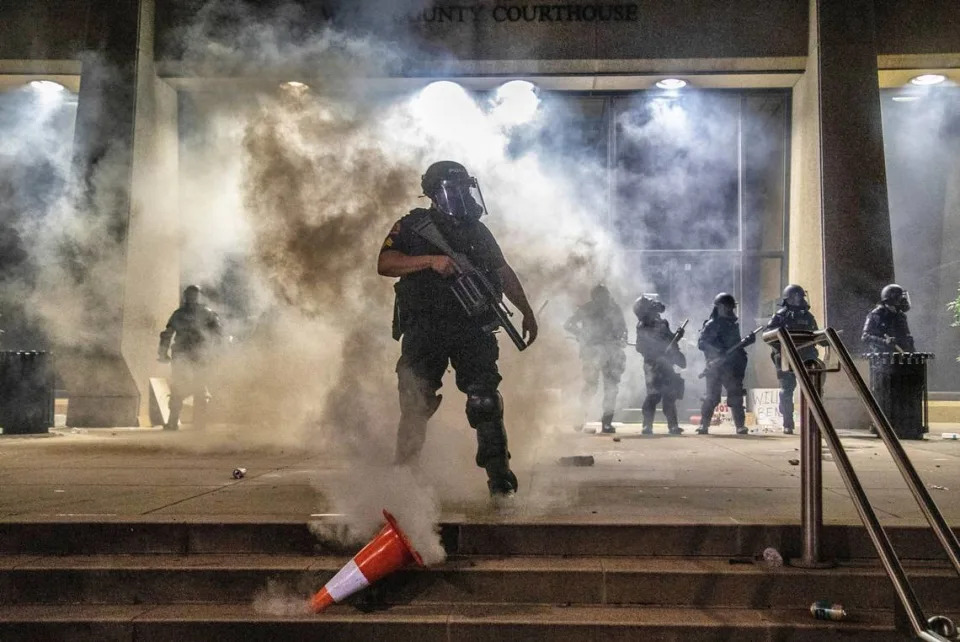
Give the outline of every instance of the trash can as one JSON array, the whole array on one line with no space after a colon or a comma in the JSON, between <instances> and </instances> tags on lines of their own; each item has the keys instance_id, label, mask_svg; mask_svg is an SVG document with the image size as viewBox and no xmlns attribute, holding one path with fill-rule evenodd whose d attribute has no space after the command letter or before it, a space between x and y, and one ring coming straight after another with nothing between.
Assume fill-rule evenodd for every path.
<instances>
[{"instance_id":1,"label":"trash can","mask_svg":"<svg viewBox=\"0 0 960 642\"><path fill-rule=\"evenodd\" d=\"M929 431L927 399L927 362L935 356L930 353L885 352L864 354L870 364L870 385L872 393L900 439L922 439L924 434Z\"/></svg>"},{"instance_id":2,"label":"trash can","mask_svg":"<svg viewBox=\"0 0 960 642\"><path fill-rule=\"evenodd\" d=\"M48 353L41 351L0 351L0 426L4 435L17 434L40 434L47 433L54 420L54 378Z\"/></svg>"}]
</instances>

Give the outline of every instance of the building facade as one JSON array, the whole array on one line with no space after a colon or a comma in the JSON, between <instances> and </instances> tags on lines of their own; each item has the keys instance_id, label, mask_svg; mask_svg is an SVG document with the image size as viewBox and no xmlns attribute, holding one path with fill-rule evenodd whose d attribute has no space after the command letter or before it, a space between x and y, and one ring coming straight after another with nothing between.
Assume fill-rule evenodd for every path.
<instances>
[{"instance_id":1,"label":"building facade","mask_svg":"<svg viewBox=\"0 0 960 642\"><path fill-rule=\"evenodd\" d=\"M75 425L134 425L145 416L149 377L156 376L155 339L177 301L186 267L182 243L194 205L185 201L180 188L206 161L191 128L203 118L203 95L259 90L291 79L317 87L329 81L301 51L331 31L359 34L402 53L363 79L378 91L406 91L445 78L476 92L489 91L511 78L531 81L557 105L556 122L596 164L608 188L596 216L621 241L629 268L669 302L684 308L685 298L708 301L716 291L731 290L740 299L744 327L770 314L783 286L794 281L807 288L816 317L855 339L882 286L895 280L911 291L913 332L921 349L939 355L930 373L933 392L960 393L960 377L953 357L960 352L960 336L947 309L960 281L960 89L960 4L944 0L920 3L889 0L678 0L674 2L551 2L257 3L222 5L194 0L63 0L0 5L0 109L13 113L14 92L33 80L55 80L75 94L44 126L56 135L46 143L86 181L97 202L91 228L123 251L109 269L112 287L90 296L97 310L65 310L81 338L60 352ZM682 112L695 144L670 137L669 127L638 141L631 132L659 125ZM695 150L700 180L675 192L661 189ZM3 237L25 257L7 251L3 272L13 275L31 255L10 232ZM284 36L268 56L251 28L273 24ZM82 293L93 278L78 260L64 289ZM196 40L233 44L235 56L205 57ZM7 204L3 225L18 229L28 205ZM942 74L947 81L929 88L909 84L920 74ZM689 84L675 95L655 87L664 78L681 78ZM29 322L8 330L7 340L30 341ZM95 184L107 158L114 178L107 190ZM31 166L18 180L33 180L43 168ZM8 155L7 165L24 166L23 157ZM297 55L284 56L285 47L299 48ZM841 391L833 403L848 404Z\"/></svg>"}]
</instances>

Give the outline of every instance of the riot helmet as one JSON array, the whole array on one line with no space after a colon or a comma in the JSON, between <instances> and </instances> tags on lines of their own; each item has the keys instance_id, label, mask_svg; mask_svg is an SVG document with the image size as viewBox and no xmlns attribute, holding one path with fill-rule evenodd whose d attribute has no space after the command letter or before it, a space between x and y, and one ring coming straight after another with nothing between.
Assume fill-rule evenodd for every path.
<instances>
[{"instance_id":1,"label":"riot helmet","mask_svg":"<svg viewBox=\"0 0 960 642\"><path fill-rule=\"evenodd\" d=\"M657 314L662 313L665 309L665 305L652 294L643 294L633 303L633 311L638 319L642 319L652 317Z\"/></svg>"},{"instance_id":2,"label":"riot helmet","mask_svg":"<svg viewBox=\"0 0 960 642\"><path fill-rule=\"evenodd\" d=\"M592 288L590 292L591 300L596 301L605 301L610 300L611 296L609 291L607 287L602 284L598 284Z\"/></svg>"},{"instance_id":3,"label":"riot helmet","mask_svg":"<svg viewBox=\"0 0 960 642\"><path fill-rule=\"evenodd\" d=\"M737 303L734 296L728 293L722 292L715 296L715 298L712 305L717 306L724 305L733 308L737 307Z\"/></svg>"},{"instance_id":4,"label":"riot helmet","mask_svg":"<svg viewBox=\"0 0 960 642\"><path fill-rule=\"evenodd\" d=\"M901 312L905 312L909 311L911 306L910 302L909 293L902 287L896 284L889 284L882 289L881 294L881 303L889 305Z\"/></svg>"},{"instance_id":5,"label":"riot helmet","mask_svg":"<svg viewBox=\"0 0 960 642\"><path fill-rule=\"evenodd\" d=\"M183 302L187 305L195 305L198 303L201 292L201 288L197 285L191 284L184 289L183 294Z\"/></svg>"},{"instance_id":6,"label":"riot helmet","mask_svg":"<svg viewBox=\"0 0 960 642\"><path fill-rule=\"evenodd\" d=\"M454 161L439 161L429 166L421 178L421 185L424 194L430 198L438 211L459 219L476 220L486 214L485 204L476 178L469 175L464 166Z\"/></svg>"},{"instance_id":7,"label":"riot helmet","mask_svg":"<svg viewBox=\"0 0 960 642\"><path fill-rule=\"evenodd\" d=\"M736 316L734 312L737 306L737 303L733 295L725 292L721 292L716 295L713 302L713 309L711 313L711 318L716 318L719 316ZM725 315L720 315L720 308L727 308L729 313Z\"/></svg>"},{"instance_id":8,"label":"riot helmet","mask_svg":"<svg viewBox=\"0 0 960 642\"><path fill-rule=\"evenodd\" d=\"M782 293L782 298L781 305L799 308L808 309L809 305L806 299L806 292L802 286L795 284L789 284L784 289Z\"/></svg>"}]
</instances>

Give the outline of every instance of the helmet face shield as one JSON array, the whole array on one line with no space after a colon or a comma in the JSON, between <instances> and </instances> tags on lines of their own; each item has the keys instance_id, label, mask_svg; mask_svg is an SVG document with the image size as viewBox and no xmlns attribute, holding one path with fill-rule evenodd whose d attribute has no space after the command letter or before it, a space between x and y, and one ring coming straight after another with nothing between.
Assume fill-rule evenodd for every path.
<instances>
[{"instance_id":1,"label":"helmet face shield","mask_svg":"<svg viewBox=\"0 0 960 642\"><path fill-rule=\"evenodd\" d=\"M896 284L891 284L884 287L881 293L881 303L889 305L902 312L906 312L910 310L911 304L908 291Z\"/></svg>"},{"instance_id":2,"label":"helmet face shield","mask_svg":"<svg viewBox=\"0 0 960 642\"><path fill-rule=\"evenodd\" d=\"M896 305L896 306L900 311L905 312L909 311L911 308L911 303L909 293L908 291L904 290L902 295Z\"/></svg>"},{"instance_id":3,"label":"helmet face shield","mask_svg":"<svg viewBox=\"0 0 960 642\"><path fill-rule=\"evenodd\" d=\"M431 196L438 210L445 214L458 218L477 220L486 214L485 204L477 180L473 177L457 178L441 180L438 187Z\"/></svg>"}]
</instances>

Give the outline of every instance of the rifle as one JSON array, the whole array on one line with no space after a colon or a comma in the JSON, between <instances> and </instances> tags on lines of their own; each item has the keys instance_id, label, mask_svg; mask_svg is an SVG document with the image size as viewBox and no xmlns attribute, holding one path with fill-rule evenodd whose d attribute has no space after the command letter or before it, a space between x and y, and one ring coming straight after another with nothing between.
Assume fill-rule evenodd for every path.
<instances>
[{"instance_id":1,"label":"rifle","mask_svg":"<svg viewBox=\"0 0 960 642\"><path fill-rule=\"evenodd\" d=\"M509 318L513 313L507 308L502 299L502 295L497 291L483 273L474 266L467 256L452 249L435 223L428 217L424 217L413 226L414 232L435 246L455 263L460 273L451 284L452 292L469 317L478 317L492 310L498 321L483 329L491 330L501 326L518 350L523 351L527 346L520 334Z\"/></svg>"},{"instance_id":2,"label":"rifle","mask_svg":"<svg viewBox=\"0 0 960 642\"><path fill-rule=\"evenodd\" d=\"M673 337L666 347L664 353L664 354L668 354L673 347L678 343L681 334L689 322L689 318L684 320L684 321L674 334Z\"/></svg>"},{"instance_id":3,"label":"rifle","mask_svg":"<svg viewBox=\"0 0 960 642\"><path fill-rule=\"evenodd\" d=\"M708 362L705 368L698 376L698 378L704 378L709 373L719 367L727 358L740 349L746 346L756 334L766 326L761 325L747 335L738 343L729 349L722 355Z\"/></svg>"},{"instance_id":4,"label":"rifle","mask_svg":"<svg viewBox=\"0 0 960 642\"><path fill-rule=\"evenodd\" d=\"M893 338L888 335L884 334L883 338L887 345L893 347L895 352L900 353L904 353L904 351L893 339Z\"/></svg>"}]
</instances>

